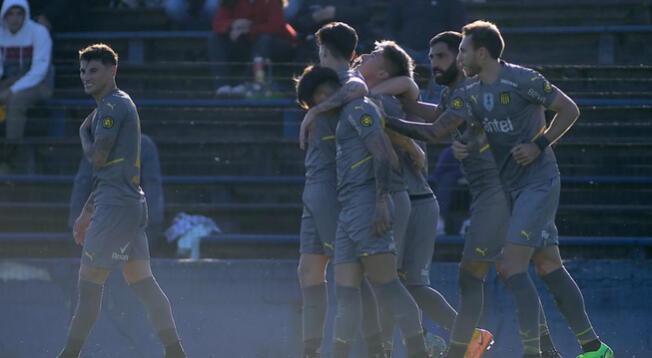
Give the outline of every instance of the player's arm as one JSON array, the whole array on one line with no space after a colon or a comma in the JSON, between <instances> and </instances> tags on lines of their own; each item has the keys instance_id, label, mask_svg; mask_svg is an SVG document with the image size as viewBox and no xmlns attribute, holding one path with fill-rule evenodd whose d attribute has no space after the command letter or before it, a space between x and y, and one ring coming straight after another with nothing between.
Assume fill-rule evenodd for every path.
<instances>
[{"instance_id":1,"label":"player's arm","mask_svg":"<svg viewBox=\"0 0 652 358\"><path fill-rule=\"evenodd\" d=\"M364 81L356 77L352 77L336 92L323 102L309 109L304 117L300 127L300 133L299 142L301 149L305 149L305 142L308 130L317 118L319 114L341 107L345 104L353 100L364 97L368 94L368 89Z\"/></svg>"},{"instance_id":2,"label":"player's arm","mask_svg":"<svg viewBox=\"0 0 652 358\"><path fill-rule=\"evenodd\" d=\"M399 146L402 149L411 157L415 165L415 170L419 171L425 167L426 159L426 155L423 149L412 139L406 136L399 134L392 130L386 128L385 131L392 144Z\"/></svg>"},{"instance_id":3,"label":"player's arm","mask_svg":"<svg viewBox=\"0 0 652 358\"><path fill-rule=\"evenodd\" d=\"M381 236L391 228L391 222L388 202L389 200L389 187L392 167L398 166L398 159L385 133L381 130L377 130L364 138L364 145L371 154L375 176L376 186L376 205L374 218L372 223L373 227L374 235Z\"/></svg>"},{"instance_id":4,"label":"player's arm","mask_svg":"<svg viewBox=\"0 0 652 358\"><path fill-rule=\"evenodd\" d=\"M580 113L579 109L575 102L559 89L558 94L548 108L550 110L556 113L547 129L543 134L549 143L553 144L559 140L573 125L579 117Z\"/></svg>"},{"instance_id":5,"label":"player's arm","mask_svg":"<svg viewBox=\"0 0 652 358\"><path fill-rule=\"evenodd\" d=\"M408 113L424 119L427 122L435 122L444 111L444 108L438 105L419 101L406 99L402 97L400 98L404 111Z\"/></svg>"},{"instance_id":6,"label":"player's arm","mask_svg":"<svg viewBox=\"0 0 652 358\"><path fill-rule=\"evenodd\" d=\"M454 130L464 123L465 119L454 114L446 110L434 123L425 123L413 122L390 116L387 116L386 121L387 127L401 134L409 137L415 139L431 143L437 143L446 137Z\"/></svg>"},{"instance_id":7,"label":"player's arm","mask_svg":"<svg viewBox=\"0 0 652 358\"><path fill-rule=\"evenodd\" d=\"M419 88L415 81L410 76L396 76L388 79L380 83L369 90L372 95L378 94L379 95L390 95L403 98L406 100L417 101L419 94Z\"/></svg>"},{"instance_id":8,"label":"player's arm","mask_svg":"<svg viewBox=\"0 0 652 358\"><path fill-rule=\"evenodd\" d=\"M96 132L95 139L91 140L91 125L94 112L86 118L80 127L79 132L84 155L94 168L100 168L106 164L110 153L115 143L116 139L115 131L112 129L116 127L113 117L106 117L100 125L104 130Z\"/></svg>"}]
</instances>

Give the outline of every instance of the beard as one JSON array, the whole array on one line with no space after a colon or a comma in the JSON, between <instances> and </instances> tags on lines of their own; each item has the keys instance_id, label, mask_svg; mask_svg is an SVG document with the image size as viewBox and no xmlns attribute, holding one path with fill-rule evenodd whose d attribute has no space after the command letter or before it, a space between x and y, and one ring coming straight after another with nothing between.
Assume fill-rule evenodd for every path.
<instances>
[{"instance_id":1,"label":"beard","mask_svg":"<svg viewBox=\"0 0 652 358\"><path fill-rule=\"evenodd\" d=\"M438 69L433 68L432 70L435 82L440 85L446 86L454 82L457 77L459 73L459 69L457 67L455 63L453 63L443 72L438 76Z\"/></svg>"},{"instance_id":2,"label":"beard","mask_svg":"<svg viewBox=\"0 0 652 358\"><path fill-rule=\"evenodd\" d=\"M467 66L465 66L463 67L463 71L466 77L470 78L475 76L479 74L481 69L479 66L471 65Z\"/></svg>"}]
</instances>

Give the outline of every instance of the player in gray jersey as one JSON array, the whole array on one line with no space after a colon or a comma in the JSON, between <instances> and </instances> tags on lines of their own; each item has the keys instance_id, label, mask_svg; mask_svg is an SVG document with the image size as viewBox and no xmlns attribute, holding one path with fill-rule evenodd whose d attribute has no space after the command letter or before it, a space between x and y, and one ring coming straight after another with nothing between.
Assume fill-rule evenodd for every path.
<instances>
[{"instance_id":1,"label":"player in gray jersey","mask_svg":"<svg viewBox=\"0 0 652 358\"><path fill-rule=\"evenodd\" d=\"M407 186L411 206L406 231L401 233L394 229L397 249L397 266L402 280L421 309L434 321L446 329L452 328L456 312L439 292L430 287L430 269L434 249L438 211L437 201L427 181L427 174L425 168L425 146L419 148L423 153L423 157L412 154L395 145L394 148L397 154L403 170L403 178ZM414 65L412 60L399 45L391 41L377 42L372 53L360 56L358 69L364 77L372 97L381 103L385 113L399 117L405 116L399 101L394 95L416 100L419 94L418 86L412 82L403 85L404 81L395 79L407 78L412 79ZM384 319L392 315L382 315L385 345L391 350L393 337L393 321ZM391 135L398 136L394 131L388 131ZM396 87L394 83L401 83Z\"/></svg>"},{"instance_id":2,"label":"player in gray jersey","mask_svg":"<svg viewBox=\"0 0 652 358\"><path fill-rule=\"evenodd\" d=\"M73 232L75 241L84 247L79 275L79 298L70 326L67 342L58 358L78 357L100 311L104 283L113 268L121 266L123 276L145 307L153 327L165 347L165 358L186 357L180 342L168 299L154 278L151 269L146 233L147 217L145 198L140 186L140 124L136 107L128 95L117 88L115 81L118 59L117 55L108 45L96 44L79 51L80 75L86 93L95 98L98 107L83 122L79 131L85 158L93 165L93 190L74 225Z\"/></svg>"},{"instance_id":3,"label":"player in gray jersey","mask_svg":"<svg viewBox=\"0 0 652 358\"><path fill-rule=\"evenodd\" d=\"M393 215L393 205L389 195L391 175L390 161L397 165L393 150L382 130L382 120L375 105L365 99L351 101L342 108L336 131L338 192L338 199L342 207L338 223L335 245L335 277L338 302L334 336L334 357L348 357L352 341L357 334L362 316L360 284L364 274L371 281L381 306L394 314L405 337L410 357L426 357L417 306L398 280L395 269L394 246L391 228L391 219ZM328 68L314 68L305 72L300 81L307 88L312 88L315 96L306 94L306 98L318 98L339 88L336 74ZM320 85L307 86L310 82Z\"/></svg>"},{"instance_id":4,"label":"player in gray jersey","mask_svg":"<svg viewBox=\"0 0 652 358\"><path fill-rule=\"evenodd\" d=\"M530 261L534 262L537 273L553 295L560 311L577 337L584 353L579 357L613 357L613 351L598 339L586 312L582 295L575 282L563 266L558 247L557 231L554 222L560 194L560 179L555 156L551 147L572 125L579 116L579 109L570 98L536 71L504 62L500 59L504 46L504 41L497 27L492 23L477 21L464 27L458 58L468 78L475 76L464 88L465 95L460 97L467 105L473 119L482 125L487 136L511 210L503 261L499 270L516 302L521 337L526 357L540 357L540 343L538 337L539 315L539 297L528 272ZM544 112L546 108L556 113L548 127L545 120Z\"/></svg>"},{"instance_id":5,"label":"player in gray jersey","mask_svg":"<svg viewBox=\"0 0 652 358\"><path fill-rule=\"evenodd\" d=\"M335 127L342 104L365 95L367 91L364 82L356 71L350 69L350 64L357 42L357 35L354 29L344 23L334 23L323 26L316 34L316 40L320 50L320 61L322 65L336 71L339 82L343 84L339 91L329 96L325 96L320 92L313 96L315 88L308 88L311 82L297 82L297 95L299 103L309 111L304 124L310 121L311 116L318 119L308 132L309 126L302 127L307 133L308 146L305 160L306 168L306 183L303 194L304 210L302 218L300 236L300 257L298 272L302 293L303 348L302 357L318 357L323 338L323 334L327 304L326 268L333 254L335 235L340 209L336 194L335 143ZM377 302L367 279L362 282L362 296L364 304L365 324L363 331L368 348L368 357L382 357L382 350Z\"/></svg>"}]
</instances>

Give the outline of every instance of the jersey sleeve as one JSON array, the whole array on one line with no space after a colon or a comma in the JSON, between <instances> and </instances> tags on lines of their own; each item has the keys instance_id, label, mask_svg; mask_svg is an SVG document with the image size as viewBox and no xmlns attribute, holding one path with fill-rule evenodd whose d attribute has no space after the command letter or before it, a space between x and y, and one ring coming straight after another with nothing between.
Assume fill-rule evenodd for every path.
<instances>
[{"instance_id":1,"label":"jersey sleeve","mask_svg":"<svg viewBox=\"0 0 652 358\"><path fill-rule=\"evenodd\" d=\"M347 106L347 111L345 119L356 131L361 138L364 139L372 133L379 130L382 130L383 126L382 119L377 108L371 104L360 101L356 101L355 103L352 103Z\"/></svg>"},{"instance_id":2,"label":"jersey sleeve","mask_svg":"<svg viewBox=\"0 0 652 358\"><path fill-rule=\"evenodd\" d=\"M468 97L466 91L462 88L456 88L452 93L446 90L442 90L441 104L442 108L449 113L466 120L471 120L471 108Z\"/></svg>"},{"instance_id":3,"label":"jersey sleeve","mask_svg":"<svg viewBox=\"0 0 652 358\"><path fill-rule=\"evenodd\" d=\"M525 99L533 103L540 104L546 107L550 106L558 94L558 88L550 83L545 77L536 71L532 70L526 71L519 74L517 80L518 90Z\"/></svg>"},{"instance_id":4,"label":"jersey sleeve","mask_svg":"<svg viewBox=\"0 0 652 358\"><path fill-rule=\"evenodd\" d=\"M126 116L125 115L126 111L124 108L124 104L115 100L104 100L99 104L96 120L94 133L96 137L100 135L105 135L117 137L121 126L125 120Z\"/></svg>"}]
</instances>

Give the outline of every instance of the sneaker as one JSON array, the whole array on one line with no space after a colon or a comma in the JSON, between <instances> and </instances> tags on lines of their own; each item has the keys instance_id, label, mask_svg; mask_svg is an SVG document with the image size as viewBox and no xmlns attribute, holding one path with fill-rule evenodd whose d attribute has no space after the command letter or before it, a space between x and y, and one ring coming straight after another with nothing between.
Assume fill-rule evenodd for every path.
<instances>
[{"instance_id":1,"label":"sneaker","mask_svg":"<svg viewBox=\"0 0 652 358\"><path fill-rule=\"evenodd\" d=\"M447 345L445 340L441 337L433 334L429 332L425 332L424 339L429 357L434 358L443 357L443 356L447 350Z\"/></svg>"},{"instance_id":2,"label":"sneaker","mask_svg":"<svg viewBox=\"0 0 652 358\"><path fill-rule=\"evenodd\" d=\"M580 355L576 358L613 358L614 354L611 348L605 344L601 342L601 347L596 351L591 352L587 352Z\"/></svg>"},{"instance_id":3,"label":"sneaker","mask_svg":"<svg viewBox=\"0 0 652 358\"><path fill-rule=\"evenodd\" d=\"M541 357L542 358L563 358L563 356L554 348L552 348L548 350L542 352Z\"/></svg>"},{"instance_id":4,"label":"sneaker","mask_svg":"<svg viewBox=\"0 0 652 358\"><path fill-rule=\"evenodd\" d=\"M476 328L469 344L466 352L463 358L479 358L488 350L489 350L494 343L494 338L493 334L486 330Z\"/></svg>"},{"instance_id":5,"label":"sneaker","mask_svg":"<svg viewBox=\"0 0 652 358\"><path fill-rule=\"evenodd\" d=\"M219 97L228 97L230 96L232 91L232 87L228 85L223 85L216 90L216 96Z\"/></svg>"}]
</instances>

